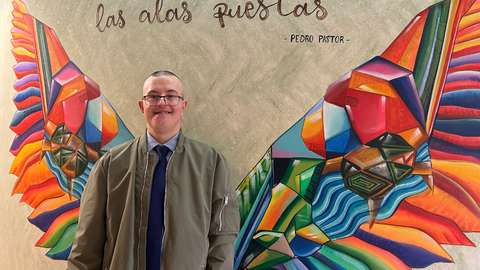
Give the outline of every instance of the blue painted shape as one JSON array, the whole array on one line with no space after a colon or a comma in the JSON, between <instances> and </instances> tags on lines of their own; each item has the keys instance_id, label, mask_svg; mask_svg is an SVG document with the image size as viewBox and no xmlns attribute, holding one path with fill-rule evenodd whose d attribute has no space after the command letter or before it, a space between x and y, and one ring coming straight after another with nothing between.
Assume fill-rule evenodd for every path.
<instances>
[{"instance_id":1,"label":"blue painted shape","mask_svg":"<svg viewBox=\"0 0 480 270\"><path fill-rule=\"evenodd\" d=\"M51 86L49 99L47 102L47 115L49 115L53 106L55 103L62 88L62 84L61 86L57 81L53 80Z\"/></svg>"},{"instance_id":2,"label":"blue painted shape","mask_svg":"<svg viewBox=\"0 0 480 270\"><path fill-rule=\"evenodd\" d=\"M351 135L351 131L350 129L326 141L326 151L329 152L345 153L345 149L349 141Z\"/></svg>"},{"instance_id":3,"label":"blue painted shape","mask_svg":"<svg viewBox=\"0 0 480 270\"><path fill-rule=\"evenodd\" d=\"M336 136L343 133L351 128L348 116L344 108L324 101L323 111L324 109L323 118L324 126L325 140L327 141Z\"/></svg>"},{"instance_id":4,"label":"blue painted shape","mask_svg":"<svg viewBox=\"0 0 480 270\"><path fill-rule=\"evenodd\" d=\"M393 241L359 229L354 235L356 237L366 242L376 246L390 252L396 256L411 268L423 268L437 262L444 262L448 263L453 262L445 258L441 257L422 248L414 245Z\"/></svg>"},{"instance_id":5,"label":"blue painted shape","mask_svg":"<svg viewBox=\"0 0 480 270\"><path fill-rule=\"evenodd\" d=\"M404 102L413 115L421 125L425 129L425 117L422 106L420 98L417 91L416 85L414 80L413 75L409 74L408 76L401 77L390 81L391 85L393 86Z\"/></svg>"},{"instance_id":6,"label":"blue painted shape","mask_svg":"<svg viewBox=\"0 0 480 270\"><path fill-rule=\"evenodd\" d=\"M45 212L39 215L32 219L28 218L29 222L33 224L38 227L38 228L44 232L46 232L54 220L60 215L68 211L79 207L81 205L80 204L79 200L75 200L68 203L50 211Z\"/></svg>"},{"instance_id":7,"label":"blue painted shape","mask_svg":"<svg viewBox=\"0 0 480 270\"><path fill-rule=\"evenodd\" d=\"M444 132L464 136L480 136L480 119L472 118L465 118L463 119L437 119L434 124L434 129Z\"/></svg>"},{"instance_id":8,"label":"blue painted shape","mask_svg":"<svg viewBox=\"0 0 480 270\"><path fill-rule=\"evenodd\" d=\"M290 247L296 256L300 256L304 257L309 256L313 254L319 250L322 246L322 245L304 238L297 235L290 241Z\"/></svg>"},{"instance_id":9,"label":"blue painted shape","mask_svg":"<svg viewBox=\"0 0 480 270\"><path fill-rule=\"evenodd\" d=\"M37 97L41 97L41 93L39 88L33 87L28 87L28 88L22 91L17 92L14 96L13 99L13 101L19 103L24 101L29 98L34 96Z\"/></svg>"},{"instance_id":10,"label":"blue painted shape","mask_svg":"<svg viewBox=\"0 0 480 270\"><path fill-rule=\"evenodd\" d=\"M41 103L37 103L23 110L19 110L15 111L14 115L10 124L11 127L15 127L21 123L25 118L34 113L42 110L42 105Z\"/></svg>"},{"instance_id":11,"label":"blue painted shape","mask_svg":"<svg viewBox=\"0 0 480 270\"><path fill-rule=\"evenodd\" d=\"M447 93L443 94L440 101L440 106L456 106L475 109L480 109L480 89L469 89L465 90L460 90Z\"/></svg>"},{"instance_id":12,"label":"blue painted shape","mask_svg":"<svg viewBox=\"0 0 480 270\"><path fill-rule=\"evenodd\" d=\"M322 159L324 158L311 151L309 151L301 137L302 125L303 127L304 117L295 124L277 139L272 145L272 158L293 158L291 157L300 158L307 158Z\"/></svg>"}]
</instances>

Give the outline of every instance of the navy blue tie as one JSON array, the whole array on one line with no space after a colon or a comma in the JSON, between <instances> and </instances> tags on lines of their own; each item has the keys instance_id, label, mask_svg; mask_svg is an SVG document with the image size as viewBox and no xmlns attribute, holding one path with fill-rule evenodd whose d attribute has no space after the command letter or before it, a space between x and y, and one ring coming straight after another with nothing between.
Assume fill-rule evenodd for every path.
<instances>
[{"instance_id":1,"label":"navy blue tie","mask_svg":"<svg viewBox=\"0 0 480 270\"><path fill-rule=\"evenodd\" d=\"M160 265L163 233L165 186L165 180L167 161L166 156L169 150L169 148L165 146L158 146L154 147L160 157L159 161L155 169L152 184L149 211L149 215L147 231L146 265L146 270L160 270Z\"/></svg>"}]
</instances>

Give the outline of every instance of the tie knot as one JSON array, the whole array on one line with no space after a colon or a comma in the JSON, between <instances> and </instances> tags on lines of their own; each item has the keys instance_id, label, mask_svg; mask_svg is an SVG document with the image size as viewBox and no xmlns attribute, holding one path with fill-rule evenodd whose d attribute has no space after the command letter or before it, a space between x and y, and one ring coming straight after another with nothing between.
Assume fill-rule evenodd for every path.
<instances>
[{"instance_id":1,"label":"tie knot","mask_svg":"<svg viewBox=\"0 0 480 270\"><path fill-rule=\"evenodd\" d=\"M165 146L163 146L157 145L156 148L157 153L161 156L165 157L169 151L169 148Z\"/></svg>"}]
</instances>

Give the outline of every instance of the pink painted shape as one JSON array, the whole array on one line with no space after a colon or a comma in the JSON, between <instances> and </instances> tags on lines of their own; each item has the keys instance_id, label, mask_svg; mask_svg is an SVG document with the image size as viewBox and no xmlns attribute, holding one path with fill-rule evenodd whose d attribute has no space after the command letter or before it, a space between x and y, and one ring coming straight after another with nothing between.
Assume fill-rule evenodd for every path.
<instances>
[{"instance_id":1,"label":"pink painted shape","mask_svg":"<svg viewBox=\"0 0 480 270\"><path fill-rule=\"evenodd\" d=\"M86 116L86 112L88 96L86 91L82 91L64 100L62 104L63 105L65 124L69 130L76 134L82 125Z\"/></svg>"}]
</instances>

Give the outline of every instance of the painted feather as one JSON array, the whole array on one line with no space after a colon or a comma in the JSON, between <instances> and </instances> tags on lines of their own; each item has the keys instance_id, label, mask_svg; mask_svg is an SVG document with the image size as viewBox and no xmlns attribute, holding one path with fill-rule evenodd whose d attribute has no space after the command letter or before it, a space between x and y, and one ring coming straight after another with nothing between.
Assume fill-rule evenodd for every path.
<instances>
[{"instance_id":1,"label":"painted feather","mask_svg":"<svg viewBox=\"0 0 480 270\"><path fill-rule=\"evenodd\" d=\"M21 200L35 209L27 219L45 233L35 245L49 249L46 255L51 258L64 260L68 257L74 238L78 220L79 202L90 171L96 160L112 147L133 138L131 134L101 92L99 86L79 69L68 57L54 31L30 15L22 1L14 0L13 5L12 52L17 62L13 69L17 78L13 86L17 92L13 99L17 109L9 126L16 134L9 152L16 156L9 172L18 177L11 194L23 194Z\"/></svg>"},{"instance_id":2,"label":"painted feather","mask_svg":"<svg viewBox=\"0 0 480 270\"><path fill-rule=\"evenodd\" d=\"M480 1L465 1L444 1L433 5L417 15L384 53L351 71L329 86L325 95L307 114L275 141L262 159L237 188L241 219L241 230L235 245L235 269L399 269L422 268L438 262L454 262L441 245L474 245L463 232L480 232L479 184L480 180L480 96L478 92L480 77Z\"/></svg>"}]
</instances>

